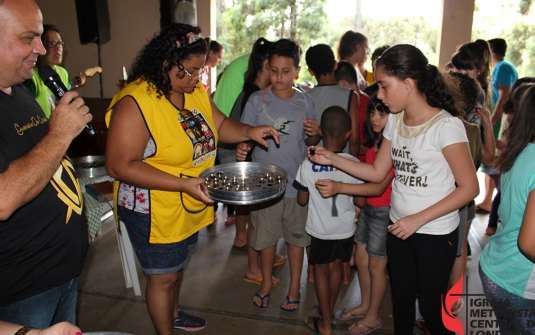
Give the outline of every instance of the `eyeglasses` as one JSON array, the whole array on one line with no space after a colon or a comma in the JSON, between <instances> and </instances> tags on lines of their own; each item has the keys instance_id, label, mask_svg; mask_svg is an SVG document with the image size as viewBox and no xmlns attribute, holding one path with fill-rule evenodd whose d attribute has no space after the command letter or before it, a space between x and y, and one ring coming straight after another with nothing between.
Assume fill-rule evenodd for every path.
<instances>
[{"instance_id":1,"label":"eyeglasses","mask_svg":"<svg viewBox=\"0 0 535 335\"><path fill-rule=\"evenodd\" d=\"M175 63L178 67L180 70L184 71L184 72L187 76L191 78L196 77L200 77L205 71L205 69L203 68L200 69L198 73L192 73L187 70L181 65Z\"/></svg>"},{"instance_id":2,"label":"eyeglasses","mask_svg":"<svg viewBox=\"0 0 535 335\"><path fill-rule=\"evenodd\" d=\"M54 47L59 46L64 47L66 43L63 41L45 41L44 44L46 47L51 48L56 48Z\"/></svg>"}]
</instances>

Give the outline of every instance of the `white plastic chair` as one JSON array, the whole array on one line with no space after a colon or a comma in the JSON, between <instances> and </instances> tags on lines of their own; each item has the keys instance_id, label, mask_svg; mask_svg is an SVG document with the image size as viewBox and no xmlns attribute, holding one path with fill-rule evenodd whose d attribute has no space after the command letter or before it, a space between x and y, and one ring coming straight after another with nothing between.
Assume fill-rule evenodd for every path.
<instances>
[{"instance_id":1,"label":"white plastic chair","mask_svg":"<svg viewBox=\"0 0 535 335\"><path fill-rule=\"evenodd\" d=\"M141 296L141 292L140 287L139 280L136 267L133 248L129 238L127 230L123 222L119 221L120 229L116 229L116 231L123 270L124 275L125 279L126 287L129 288L133 287L136 296Z\"/></svg>"}]
</instances>

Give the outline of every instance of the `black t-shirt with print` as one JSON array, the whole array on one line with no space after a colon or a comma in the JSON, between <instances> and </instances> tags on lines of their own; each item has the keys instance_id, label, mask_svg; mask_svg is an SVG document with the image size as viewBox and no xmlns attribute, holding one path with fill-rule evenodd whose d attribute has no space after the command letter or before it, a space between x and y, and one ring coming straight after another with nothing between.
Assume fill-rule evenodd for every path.
<instances>
[{"instance_id":1,"label":"black t-shirt with print","mask_svg":"<svg viewBox=\"0 0 535 335\"><path fill-rule=\"evenodd\" d=\"M62 284L80 274L88 248L87 225L84 213L81 192L73 166L65 156L55 175L43 190L35 198L18 209L6 221L0 221L0 306L5 306L40 293ZM37 103L24 86L17 85L12 88L12 96L0 91L0 173L4 173L8 168L10 162L22 156L32 149L48 132L48 120Z\"/></svg>"}]
</instances>

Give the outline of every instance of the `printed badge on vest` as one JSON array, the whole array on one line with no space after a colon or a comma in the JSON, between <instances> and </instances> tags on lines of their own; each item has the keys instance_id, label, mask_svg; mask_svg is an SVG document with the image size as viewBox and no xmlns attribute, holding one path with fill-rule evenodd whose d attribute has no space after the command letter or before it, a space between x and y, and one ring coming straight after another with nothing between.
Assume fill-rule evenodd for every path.
<instances>
[{"instance_id":1,"label":"printed badge on vest","mask_svg":"<svg viewBox=\"0 0 535 335\"><path fill-rule=\"evenodd\" d=\"M216 156L216 146L214 133L206 120L201 113L194 109L192 111L185 109L180 112L178 117L183 129L188 136L191 142L193 150L192 165L195 166L207 160Z\"/></svg>"}]
</instances>

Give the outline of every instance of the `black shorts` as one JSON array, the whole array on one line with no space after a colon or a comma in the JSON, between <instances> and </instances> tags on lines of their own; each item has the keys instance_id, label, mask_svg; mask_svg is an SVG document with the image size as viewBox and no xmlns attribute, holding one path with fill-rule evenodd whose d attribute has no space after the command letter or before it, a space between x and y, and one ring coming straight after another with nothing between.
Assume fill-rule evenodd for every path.
<instances>
[{"instance_id":1,"label":"black shorts","mask_svg":"<svg viewBox=\"0 0 535 335\"><path fill-rule=\"evenodd\" d=\"M353 243L354 245L353 237L341 240L322 240L311 236L309 264L324 264L333 263L336 259L340 259L343 261L349 261L353 250Z\"/></svg>"}]
</instances>

